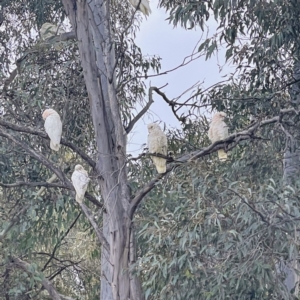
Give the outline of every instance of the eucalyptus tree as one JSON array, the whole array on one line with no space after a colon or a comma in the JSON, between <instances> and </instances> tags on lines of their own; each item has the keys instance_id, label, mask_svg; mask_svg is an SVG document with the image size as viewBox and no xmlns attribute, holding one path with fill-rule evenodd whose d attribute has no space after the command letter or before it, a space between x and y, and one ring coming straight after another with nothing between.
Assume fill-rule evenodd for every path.
<instances>
[{"instance_id":1,"label":"eucalyptus tree","mask_svg":"<svg viewBox=\"0 0 300 300\"><path fill-rule=\"evenodd\" d=\"M206 89L197 85L191 97L171 99L160 89L150 86L147 102L143 79L149 76L149 71L160 72L160 59L156 57L145 59L134 41L140 14L125 1L77 1L71 0L5 1L1 3L1 80L2 84L0 129L1 143L0 163L1 179L1 229L0 242L3 248L1 270L1 297L8 299L43 299L49 296L53 299L95 299L100 293L100 299L213 299L251 299L292 298L284 283L285 275L278 271L279 261L294 260L297 249L297 235L299 208L297 177L293 176L293 187L282 182L282 174L288 170L282 167L283 152L294 151L289 145L296 145L298 118L296 81L293 76L298 54L297 46L299 10L296 1L160 1L160 5L168 10L172 24L204 29L205 21L214 16L219 24L218 33L202 42L197 51L208 59L224 42L227 47L226 58L236 66L236 72L225 81ZM170 105L171 110L182 124L182 130L170 130L168 134L171 154L166 174L156 174L146 151L135 158L126 155L127 135L152 104L154 92ZM200 114L203 107L227 111L231 135L224 141L210 145L207 137L208 121ZM40 113L48 105L60 112L64 124L62 146L59 153L51 153ZM84 203L79 205L74 202L74 190L69 179L74 166L79 162L88 169L92 180ZM38 29L46 22L63 24L70 31L45 41L39 40ZM232 158L225 163L219 162L213 153L224 146ZM52 47L58 42L65 44L61 51ZM134 113L137 106L143 107L140 112ZM188 108L182 114L179 108ZM139 233L136 241L135 228Z\"/></svg>"}]
</instances>

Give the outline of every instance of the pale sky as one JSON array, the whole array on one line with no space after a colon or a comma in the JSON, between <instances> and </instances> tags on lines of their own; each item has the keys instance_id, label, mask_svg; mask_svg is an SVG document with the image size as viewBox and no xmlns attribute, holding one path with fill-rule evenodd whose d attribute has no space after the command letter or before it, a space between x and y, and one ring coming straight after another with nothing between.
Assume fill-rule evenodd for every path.
<instances>
[{"instance_id":1,"label":"pale sky","mask_svg":"<svg viewBox=\"0 0 300 300\"><path fill-rule=\"evenodd\" d=\"M137 36L136 42L141 48L144 55L157 55L161 57L162 71L172 69L181 64L184 58L192 53L196 45L202 37L201 43L205 40L206 36L199 28L191 30L186 30L180 27L173 28L173 25L166 20L168 16L163 9L159 9L155 6L154 1L150 1L152 13L147 19L144 18ZM219 63L217 57L212 57L207 62L204 57L200 57L199 59L179 69L168 74L150 78L146 82L147 87L152 86L161 87L167 83L169 84L162 91L171 99L179 95L198 81L204 82L203 86L208 87L217 82L223 79L220 77L225 75L224 71L220 74L219 67ZM160 125L162 129L165 121L166 127L180 127L180 123L173 115L170 108L160 96L155 93L153 95L154 102L150 108L151 115L144 116L136 125L128 139L128 149L131 154L135 156L139 154L142 150L142 145L147 143L147 124L156 121L161 121ZM217 23L211 20L209 27L209 37L215 32ZM222 53L221 58L225 56ZM182 100L186 99L183 96Z\"/></svg>"}]
</instances>

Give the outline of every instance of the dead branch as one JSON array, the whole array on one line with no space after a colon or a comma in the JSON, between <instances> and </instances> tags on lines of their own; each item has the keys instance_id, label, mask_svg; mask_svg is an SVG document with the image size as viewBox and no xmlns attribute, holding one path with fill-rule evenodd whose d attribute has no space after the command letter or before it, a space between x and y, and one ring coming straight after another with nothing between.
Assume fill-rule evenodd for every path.
<instances>
[{"instance_id":1,"label":"dead branch","mask_svg":"<svg viewBox=\"0 0 300 300\"><path fill-rule=\"evenodd\" d=\"M143 115L147 112L151 105L154 101L153 100L153 87L150 87L149 90L149 100L145 107L137 114L133 120L131 120L129 124L125 130L127 134L131 131L134 126Z\"/></svg>"},{"instance_id":2,"label":"dead branch","mask_svg":"<svg viewBox=\"0 0 300 300\"><path fill-rule=\"evenodd\" d=\"M171 106L172 111L174 115L179 121L184 123L186 119L185 117L179 117L176 112L176 108L177 104L175 101L168 99L168 97L164 94L166 93L161 92L159 88L155 87L152 87L153 92L154 91L161 96L166 103L170 106Z\"/></svg>"}]
</instances>

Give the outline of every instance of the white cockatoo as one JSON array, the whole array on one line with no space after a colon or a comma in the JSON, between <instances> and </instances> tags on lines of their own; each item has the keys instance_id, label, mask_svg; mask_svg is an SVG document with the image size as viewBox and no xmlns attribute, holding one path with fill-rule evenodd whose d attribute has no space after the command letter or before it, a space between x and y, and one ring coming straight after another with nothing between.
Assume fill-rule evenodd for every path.
<instances>
[{"instance_id":1,"label":"white cockatoo","mask_svg":"<svg viewBox=\"0 0 300 300\"><path fill-rule=\"evenodd\" d=\"M152 124L148 124L148 144L149 152L151 153L155 153L165 155L167 155L167 137L158 124L154 123L150 123ZM166 161L168 161L164 158L159 157L155 156L151 156L151 158L153 162L156 167L158 173L165 173L166 171Z\"/></svg>"},{"instance_id":2,"label":"white cockatoo","mask_svg":"<svg viewBox=\"0 0 300 300\"><path fill-rule=\"evenodd\" d=\"M226 113L224 112L218 112L213 115L211 124L208 132L208 136L212 143L225 139L228 137L228 127L224 121L225 116L226 118ZM224 160L224 162L227 158L227 154L223 149L219 149L221 150L218 150L218 156L220 160Z\"/></svg>"},{"instance_id":3,"label":"white cockatoo","mask_svg":"<svg viewBox=\"0 0 300 300\"><path fill-rule=\"evenodd\" d=\"M72 182L76 192L76 200L78 203L82 203L84 198L85 193L90 179L89 179L87 171L79 164L75 166L75 169L71 177Z\"/></svg>"},{"instance_id":4,"label":"white cockatoo","mask_svg":"<svg viewBox=\"0 0 300 300\"><path fill-rule=\"evenodd\" d=\"M58 26L54 24L48 23L44 23L41 28L40 31L41 38L44 40L48 40L50 38L54 36L62 34L66 32L60 27L58 29ZM62 50L63 46L64 46L63 42L57 42L54 44L54 48L57 50Z\"/></svg>"},{"instance_id":5,"label":"white cockatoo","mask_svg":"<svg viewBox=\"0 0 300 300\"><path fill-rule=\"evenodd\" d=\"M47 109L43 112L42 116L45 121L44 128L45 126L45 130L48 135L50 139L50 148L53 150L58 151L60 147L60 142L62 134L62 123L59 115L55 110L51 109Z\"/></svg>"},{"instance_id":6,"label":"white cockatoo","mask_svg":"<svg viewBox=\"0 0 300 300\"><path fill-rule=\"evenodd\" d=\"M130 0L131 5L135 8L140 10L145 16L150 16L148 15L152 12L151 11L149 3L149 0Z\"/></svg>"}]
</instances>

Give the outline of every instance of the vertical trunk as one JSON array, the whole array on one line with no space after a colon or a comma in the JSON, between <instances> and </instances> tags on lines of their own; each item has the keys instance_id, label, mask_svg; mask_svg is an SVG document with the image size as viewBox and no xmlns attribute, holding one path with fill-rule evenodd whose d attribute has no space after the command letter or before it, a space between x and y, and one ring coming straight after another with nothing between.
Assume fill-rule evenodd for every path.
<instances>
[{"instance_id":1,"label":"vertical trunk","mask_svg":"<svg viewBox=\"0 0 300 300\"><path fill-rule=\"evenodd\" d=\"M300 150L299 146L297 142L297 137L299 134L297 128L294 128L292 133L291 131L291 137L287 137L287 142L286 149L284 154L283 163L284 170L283 171L283 179L286 184L292 185L299 181L300 169ZM288 291L297 296L299 292L299 282L300 278L294 269L299 269L299 264L297 259L298 255L298 250L289 259L284 261L282 260L278 263L277 267L281 274L284 274L285 278L284 283ZM291 102L299 106L300 102L300 92L299 83L297 83L292 85L290 92ZM295 61L294 70L294 78L299 81L300 78L300 63ZM299 239L298 235L293 238Z\"/></svg>"},{"instance_id":2,"label":"vertical trunk","mask_svg":"<svg viewBox=\"0 0 300 300\"><path fill-rule=\"evenodd\" d=\"M130 246L131 224L127 211L129 206L130 195L127 183L126 162L126 134L123 128L116 95L114 69L115 65L115 55L111 35L109 12L109 1L99 0L82 1L68 0L63 0L63 4L77 38L79 50L86 86L89 96L91 113L95 131L95 137L99 154L96 169L102 197L106 211L103 220L103 233L111 247L109 253L102 248L101 277L101 300L139 300L143 298L141 292L139 281L129 273L131 251L134 250ZM139 291L132 295L130 291Z\"/></svg>"}]
</instances>

